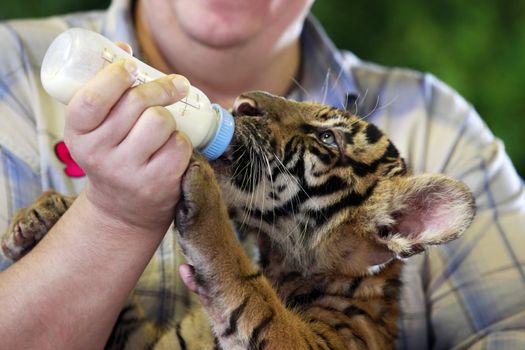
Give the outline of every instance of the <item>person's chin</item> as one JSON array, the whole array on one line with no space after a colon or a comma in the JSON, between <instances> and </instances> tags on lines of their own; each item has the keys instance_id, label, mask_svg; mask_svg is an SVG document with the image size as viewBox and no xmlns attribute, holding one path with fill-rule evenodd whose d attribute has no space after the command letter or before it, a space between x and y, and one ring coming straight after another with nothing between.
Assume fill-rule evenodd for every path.
<instances>
[{"instance_id":1,"label":"person's chin","mask_svg":"<svg viewBox=\"0 0 525 350\"><path fill-rule=\"evenodd\" d=\"M228 48L241 46L248 42L253 37L256 35L251 33L249 26L244 26L240 23L230 23L229 25L222 22L211 22L199 27L188 25L186 31L192 38L194 40L202 44L210 47L219 49L222 48Z\"/></svg>"},{"instance_id":2,"label":"person's chin","mask_svg":"<svg viewBox=\"0 0 525 350\"><path fill-rule=\"evenodd\" d=\"M256 36L258 31L262 29L261 13L257 15L253 13L256 12L252 6L239 7L235 11L230 8L235 2L227 0L216 0L210 1L200 0L196 2L190 7L184 6L189 0L179 1L175 2L174 12L177 20L181 26L183 31L194 40L208 46L220 48L241 45L252 37Z\"/></svg>"}]
</instances>

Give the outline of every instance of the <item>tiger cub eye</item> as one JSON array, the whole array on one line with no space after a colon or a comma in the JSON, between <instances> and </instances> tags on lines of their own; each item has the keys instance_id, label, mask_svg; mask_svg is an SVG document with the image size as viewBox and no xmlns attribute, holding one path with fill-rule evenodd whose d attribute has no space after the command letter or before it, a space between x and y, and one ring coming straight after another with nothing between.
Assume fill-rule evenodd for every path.
<instances>
[{"instance_id":1,"label":"tiger cub eye","mask_svg":"<svg viewBox=\"0 0 525 350\"><path fill-rule=\"evenodd\" d=\"M332 131L328 130L327 131L323 131L323 132L319 134L319 137L320 141L328 145L336 145L336 142L335 137Z\"/></svg>"}]
</instances>

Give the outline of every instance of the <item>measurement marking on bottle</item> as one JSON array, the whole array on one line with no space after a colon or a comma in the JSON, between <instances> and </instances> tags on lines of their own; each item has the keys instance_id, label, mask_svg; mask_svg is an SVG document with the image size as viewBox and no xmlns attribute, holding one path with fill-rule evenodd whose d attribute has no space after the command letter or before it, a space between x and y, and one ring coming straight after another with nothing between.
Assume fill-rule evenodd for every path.
<instances>
[{"instance_id":1,"label":"measurement marking on bottle","mask_svg":"<svg viewBox=\"0 0 525 350\"><path fill-rule=\"evenodd\" d=\"M112 51L107 48L103 48L102 55L101 54L102 59L111 64L112 63L114 62L116 56Z\"/></svg>"},{"instance_id":2,"label":"measurement marking on bottle","mask_svg":"<svg viewBox=\"0 0 525 350\"><path fill-rule=\"evenodd\" d=\"M133 87L140 85L152 80L147 72L142 72L138 69L136 81L133 85ZM101 58L109 64L113 63L117 55L107 48L103 48L101 55ZM192 104L193 103L188 102L188 96L178 102L185 104L182 114L184 115L188 106L196 109L200 109L199 96L200 95L196 94L196 100L198 104L197 106Z\"/></svg>"}]
</instances>

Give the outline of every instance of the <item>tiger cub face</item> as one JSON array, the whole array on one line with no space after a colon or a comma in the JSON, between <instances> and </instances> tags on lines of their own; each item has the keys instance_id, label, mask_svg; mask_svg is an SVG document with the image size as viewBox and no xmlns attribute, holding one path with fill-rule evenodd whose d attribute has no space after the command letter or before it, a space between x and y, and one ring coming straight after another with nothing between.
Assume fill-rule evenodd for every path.
<instances>
[{"instance_id":1,"label":"tiger cub face","mask_svg":"<svg viewBox=\"0 0 525 350\"><path fill-rule=\"evenodd\" d=\"M213 163L231 217L241 235L255 233L268 243L264 246L279 254L286 263L307 273L327 273L335 271L353 276L371 274L383 264L400 257L406 257L423 250L429 245L440 244L454 239L468 227L474 215L474 200L466 186L442 175L411 176L394 145L377 127L347 112L316 103L296 102L261 92L251 92L240 96L236 101L233 112L236 119L236 130L232 144L224 156Z\"/></svg>"}]
</instances>

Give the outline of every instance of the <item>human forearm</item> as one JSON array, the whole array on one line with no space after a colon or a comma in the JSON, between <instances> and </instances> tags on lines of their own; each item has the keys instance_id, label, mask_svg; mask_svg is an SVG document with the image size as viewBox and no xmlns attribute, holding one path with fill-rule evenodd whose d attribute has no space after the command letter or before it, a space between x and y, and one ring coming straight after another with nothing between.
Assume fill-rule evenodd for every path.
<instances>
[{"instance_id":1,"label":"human forearm","mask_svg":"<svg viewBox=\"0 0 525 350\"><path fill-rule=\"evenodd\" d=\"M21 260L0 274L0 337L5 348L82 348L91 349L103 347L120 309L161 239L167 227L161 227L145 232L138 228L129 226L115 220L98 210L81 194L72 206L38 246Z\"/></svg>"},{"instance_id":2,"label":"human forearm","mask_svg":"<svg viewBox=\"0 0 525 350\"><path fill-rule=\"evenodd\" d=\"M173 75L132 88L136 78L136 69L131 62L118 61L106 67L77 92L67 107L64 139L76 162L85 171L87 178L85 190L46 236L30 253L0 275L0 336L2 347L17 349L93 349L102 348L121 307L169 226L180 191L180 180L191 156L191 144L187 137L178 132L172 114L161 106L172 104L187 94L188 84L185 78Z\"/></svg>"}]
</instances>

